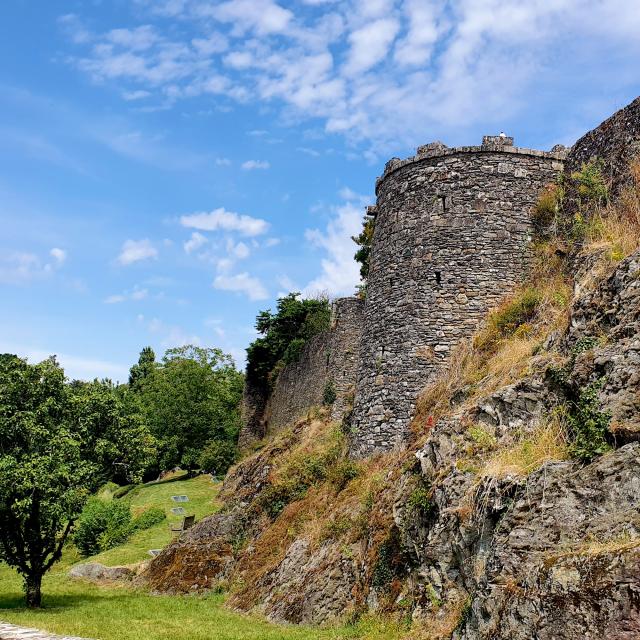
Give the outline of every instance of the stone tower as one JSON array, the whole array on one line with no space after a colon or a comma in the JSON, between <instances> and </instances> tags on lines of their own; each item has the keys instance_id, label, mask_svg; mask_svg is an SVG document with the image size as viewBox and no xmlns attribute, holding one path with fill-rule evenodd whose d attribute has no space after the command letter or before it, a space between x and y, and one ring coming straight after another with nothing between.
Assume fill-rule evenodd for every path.
<instances>
[{"instance_id":1,"label":"stone tower","mask_svg":"<svg viewBox=\"0 0 640 640\"><path fill-rule=\"evenodd\" d=\"M370 211L376 218L370 262L353 418L352 456L360 457L399 446L406 440L417 396L432 375L445 364L454 344L472 334L485 313L522 279L528 263L531 232L530 212L544 186L555 179L563 165L565 153L556 147L550 153L513 146L513 137L485 135L481 146L449 148L438 141L418 148L417 155L402 161L395 157L386 164L383 176L376 183L377 204Z\"/></svg>"}]
</instances>

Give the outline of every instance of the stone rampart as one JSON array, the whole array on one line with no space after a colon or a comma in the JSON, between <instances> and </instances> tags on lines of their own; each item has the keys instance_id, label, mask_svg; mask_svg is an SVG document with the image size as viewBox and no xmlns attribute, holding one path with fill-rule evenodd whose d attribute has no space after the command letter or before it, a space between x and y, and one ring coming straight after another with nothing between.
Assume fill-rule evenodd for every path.
<instances>
[{"instance_id":1,"label":"stone rampart","mask_svg":"<svg viewBox=\"0 0 640 640\"><path fill-rule=\"evenodd\" d=\"M298 360L285 366L280 372L270 394L246 384L243 397L242 410L243 427L240 434L239 447L245 448L268 433L273 433L303 416L311 407L324 404L325 392L330 389L335 398L332 404L331 419L339 420L352 407L359 357L359 345L362 328L362 315L365 301L352 297L338 299L333 302L330 328L308 340L302 349Z\"/></svg>"},{"instance_id":2,"label":"stone rampart","mask_svg":"<svg viewBox=\"0 0 640 640\"><path fill-rule=\"evenodd\" d=\"M376 218L370 263L353 419L352 455L359 457L401 446L406 440L418 393L446 362L453 347L463 338L472 334L487 311L524 277L530 255L529 246L532 228L529 214L543 187L554 179L563 167L564 152L547 152L513 147L513 139L502 135L485 137L481 146L448 148L440 142L419 147L417 155L406 160L391 159L376 184L377 204L370 211Z\"/></svg>"}]
</instances>

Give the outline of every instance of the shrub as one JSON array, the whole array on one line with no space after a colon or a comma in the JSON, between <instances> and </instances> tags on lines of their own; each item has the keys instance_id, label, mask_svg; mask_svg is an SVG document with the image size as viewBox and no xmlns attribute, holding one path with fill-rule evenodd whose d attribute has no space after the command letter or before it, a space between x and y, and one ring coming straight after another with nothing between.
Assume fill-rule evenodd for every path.
<instances>
[{"instance_id":1,"label":"shrub","mask_svg":"<svg viewBox=\"0 0 640 640\"><path fill-rule=\"evenodd\" d=\"M337 397L335 385L333 381L329 380L326 384L323 393L323 404L326 406L333 405Z\"/></svg>"},{"instance_id":2,"label":"shrub","mask_svg":"<svg viewBox=\"0 0 640 640\"><path fill-rule=\"evenodd\" d=\"M611 449L606 437L611 417L609 413L600 410L600 403L598 399L598 392L604 383L604 379L600 379L581 390L577 401L570 404L566 418L572 434L573 441L570 447L571 454L582 461L587 462Z\"/></svg>"},{"instance_id":3,"label":"shrub","mask_svg":"<svg viewBox=\"0 0 640 640\"><path fill-rule=\"evenodd\" d=\"M206 446L199 456L199 464L200 468L215 475L221 476L225 474L231 465L235 462L237 454L236 446L231 442L224 440L212 440Z\"/></svg>"},{"instance_id":4,"label":"shrub","mask_svg":"<svg viewBox=\"0 0 640 640\"><path fill-rule=\"evenodd\" d=\"M342 460L329 468L328 479L334 486L338 492L343 490L350 481L358 477L360 470L357 464L350 460Z\"/></svg>"},{"instance_id":5,"label":"shrub","mask_svg":"<svg viewBox=\"0 0 640 640\"><path fill-rule=\"evenodd\" d=\"M601 160L592 160L587 163L583 163L580 170L572 173L571 178L576 183L580 204L590 203L588 204L602 205L606 203L608 199L608 187L602 172L603 170L603 164Z\"/></svg>"},{"instance_id":6,"label":"shrub","mask_svg":"<svg viewBox=\"0 0 640 640\"><path fill-rule=\"evenodd\" d=\"M434 509L434 505L431 499L431 491L425 487L416 487L410 495L407 501L407 508L410 513L426 516L430 514Z\"/></svg>"},{"instance_id":7,"label":"shrub","mask_svg":"<svg viewBox=\"0 0 640 640\"><path fill-rule=\"evenodd\" d=\"M76 546L83 555L88 556L112 547L124 541L131 532L131 513L128 504L115 500L108 501L97 498L92 498L87 503L76 523L73 539Z\"/></svg>"},{"instance_id":8,"label":"shrub","mask_svg":"<svg viewBox=\"0 0 640 640\"><path fill-rule=\"evenodd\" d=\"M166 514L164 510L158 507L151 507L143 512L133 519L132 524L132 530L145 530L150 528L153 526L162 522L166 519Z\"/></svg>"}]
</instances>

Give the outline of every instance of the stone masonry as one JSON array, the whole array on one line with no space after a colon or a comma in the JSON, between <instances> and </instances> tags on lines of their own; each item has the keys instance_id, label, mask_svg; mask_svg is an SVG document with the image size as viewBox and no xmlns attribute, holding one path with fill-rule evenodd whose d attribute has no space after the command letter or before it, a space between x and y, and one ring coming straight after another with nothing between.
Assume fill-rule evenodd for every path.
<instances>
[{"instance_id":1,"label":"stone masonry","mask_svg":"<svg viewBox=\"0 0 640 640\"><path fill-rule=\"evenodd\" d=\"M331 384L335 392L335 400L332 405L331 418L339 421L352 406L358 365L359 347L362 324L363 300L353 297L336 299L332 304L331 325L329 329L313 337L305 344L297 361L286 366L282 369L270 394L246 384L242 404L243 427L239 439L239 447L245 448L255 441L286 426L304 415L311 407L322 405L326 387Z\"/></svg>"},{"instance_id":2,"label":"stone masonry","mask_svg":"<svg viewBox=\"0 0 640 640\"><path fill-rule=\"evenodd\" d=\"M439 142L419 147L415 156L403 161L395 158L386 163L384 174L376 183L377 204L369 211L376 219L371 255L354 407L351 452L356 458L397 447L405 443L417 396L432 375L445 365L453 347L464 337L471 335L484 315L521 280L527 269L531 231L530 212L544 186L554 180L563 167L565 152L559 148L546 152L515 147L511 137L486 135L481 146L450 148Z\"/></svg>"}]
</instances>

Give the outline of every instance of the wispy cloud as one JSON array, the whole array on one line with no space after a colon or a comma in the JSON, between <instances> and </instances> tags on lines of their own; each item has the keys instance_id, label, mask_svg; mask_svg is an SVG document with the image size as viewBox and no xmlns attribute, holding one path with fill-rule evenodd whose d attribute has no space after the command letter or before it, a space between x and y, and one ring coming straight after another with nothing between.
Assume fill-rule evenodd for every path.
<instances>
[{"instance_id":1,"label":"wispy cloud","mask_svg":"<svg viewBox=\"0 0 640 640\"><path fill-rule=\"evenodd\" d=\"M213 287L220 290L230 291L245 294L251 301L263 300L269 297L268 291L262 283L259 278L250 275L246 272L234 274L220 274L214 278Z\"/></svg>"},{"instance_id":2,"label":"wispy cloud","mask_svg":"<svg viewBox=\"0 0 640 640\"><path fill-rule=\"evenodd\" d=\"M197 250L206 244L209 240L204 235L198 232L193 232L188 240L184 242L184 249L187 254L189 254Z\"/></svg>"},{"instance_id":3,"label":"wispy cloud","mask_svg":"<svg viewBox=\"0 0 640 640\"><path fill-rule=\"evenodd\" d=\"M365 205L371 201L368 197L359 195L345 186L340 193L345 202L330 209L332 216L324 229L308 229L305 234L307 241L325 253L321 261L321 272L303 289L306 296L321 293L332 295L351 295L360 279L359 266L354 259L356 247L351 238L361 231Z\"/></svg>"},{"instance_id":4,"label":"wispy cloud","mask_svg":"<svg viewBox=\"0 0 640 640\"><path fill-rule=\"evenodd\" d=\"M0 283L12 285L19 285L50 276L63 265L67 257L66 251L55 247L50 250L48 255L51 260L44 259L35 253L26 251L0 250Z\"/></svg>"},{"instance_id":5,"label":"wispy cloud","mask_svg":"<svg viewBox=\"0 0 640 640\"><path fill-rule=\"evenodd\" d=\"M144 288L135 287L131 290L120 294L109 295L104 301L105 304L115 304L127 301L138 301L146 299L149 295L148 289Z\"/></svg>"},{"instance_id":6,"label":"wispy cloud","mask_svg":"<svg viewBox=\"0 0 640 640\"><path fill-rule=\"evenodd\" d=\"M270 164L268 161L252 160L248 160L243 162L241 166L242 169L247 171L252 170L265 170L270 168Z\"/></svg>"},{"instance_id":7,"label":"wispy cloud","mask_svg":"<svg viewBox=\"0 0 640 640\"><path fill-rule=\"evenodd\" d=\"M448 131L459 132L461 123L468 127L477 122L500 122L532 107L521 97L527 89L549 87L569 98L582 69L589 68L593 81L621 87L635 74L635 63L640 53L640 15L634 3L622 0L595 3L584 0L523 3L519 0L498 0L437 2L433 0L353 0L346 2L307 0L286 7L272 0L238 0L215 3L192 0L136 0L151 21L157 15L170 16L203 32L201 37L186 36L160 22L95 33L86 28L77 16L64 16L60 24L81 53L71 59L73 64L99 81L116 83L123 92L148 91L167 104L207 93L238 102L278 103L286 115L324 122L325 131L339 133L353 141L365 143L376 153ZM562 54L565 82L559 88L556 61ZM616 59L618 74L612 75L607 61Z\"/></svg>"},{"instance_id":8,"label":"wispy cloud","mask_svg":"<svg viewBox=\"0 0 640 640\"><path fill-rule=\"evenodd\" d=\"M196 229L202 231L214 231L219 230L237 232L242 235L249 236L257 236L265 233L269 230L269 225L265 220L229 211L221 207L209 212L203 212L180 216L180 222L184 227Z\"/></svg>"},{"instance_id":9,"label":"wispy cloud","mask_svg":"<svg viewBox=\"0 0 640 640\"><path fill-rule=\"evenodd\" d=\"M158 251L151 241L146 238L138 240L127 239L123 244L121 251L115 261L121 265L126 266L134 263L151 259L156 259L158 256Z\"/></svg>"}]
</instances>

